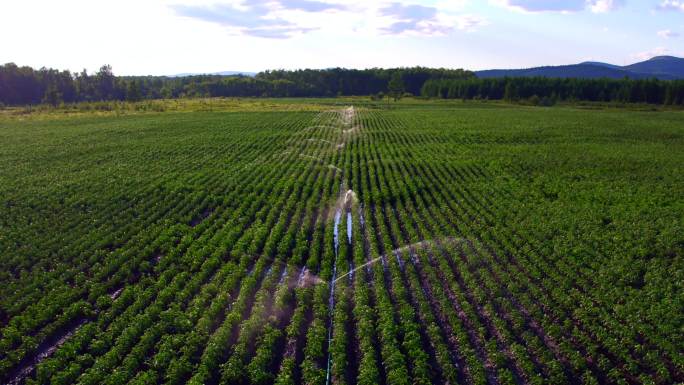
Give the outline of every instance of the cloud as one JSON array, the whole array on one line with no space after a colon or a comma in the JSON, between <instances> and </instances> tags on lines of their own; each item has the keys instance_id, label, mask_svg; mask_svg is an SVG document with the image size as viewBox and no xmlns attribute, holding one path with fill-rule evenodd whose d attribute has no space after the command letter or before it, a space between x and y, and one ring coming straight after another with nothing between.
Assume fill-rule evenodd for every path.
<instances>
[{"instance_id":1,"label":"cloud","mask_svg":"<svg viewBox=\"0 0 684 385\"><path fill-rule=\"evenodd\" d=\"M601 13L615 10L624 4L625 0L559 0L555 1L541 0L491 0L494 3L512 10L528 13L549 12L569 13L582 11L587 9L595 13Z\"/></svg>"},{"instance_id":2,"label":"cloud","mask_svg":"<svg viewBox=\"0 0 684 385\"><path fill-rule=\"evenodd\" d=\"M603 13L615 10L625 4L623 0L588 0L586 3L588 8L595 13Z\"/></svg>"},{"instance_id":3,"label":"cloud","mask_svg":"<svg viewBox=\"0 0 684 385\"><path fill-rule=\"evenodd\" d=\"M395 2L382 7L378 10L378 14L382 17L388 19L390 24L380 29L383 34L437 36L446 34L457 29L469 32L474 30L478 27L486 25L486 21L478 16L470 15L454 15L442 11L442 8L412 4L407 4Z\"/></svg>"},{"instance_id":4,"label":"cloud","mask_svg":"<svg viewBox=\"0 0 684 385\"><path fill-rule=\"evenodd\" d=\"M672 31L668 29L664 30L662 30L657 32L657 35L663 38L667 39L679 37L680 35L678 32Z\"/></svg>"},{"instance_id":5,"label":"cloud","mask_svg":"<svg viewBox=\"0 0 684 385\"><path fill-rule=\"evenodd\" d=\"M407 5L402 3L395 2L378 9L378 15L389 19L391 24L381 29L384 34L401 34L406 33L425 34L429 35L436 34L442 34L448 30L448 26L440 25L437 19L438 12L437 8L420 5L411 4Z\"/></svg>"},{"instance_id":6,"label":"cloud","mask_svg":"<svg viewBox=\"0 0 684 385\"><path fill-rule=\"evenodd\" d=\"M464 31L471 32L475 30L480 27L485 26L489 24L487 20L475 15L461 15L456 18L457 28Z\"/></svg>"},{"instance_id":7,"label":"cloud","mask_svg":"<svg viewBox=\"0 0 684 385\"><path fill-rule=\"evenodd\" d=\"M494 3L512 10L523 12L570 12L579 11L584 8L584 0L566 0L556 1L534 0L495 0Z\"/></svg>"},{"instance_id":8,"label":"cloud","mask_svg":"<svg viewBox=\"0 0 684 385\"><path fill-rule=\"evenodd\" d=\"M648 51L641 52L633 54L632 57L639 60L648 60L654 57L666 55L670 53L670 49L663 47L657 47L653 49Z\"/></svg>"},{"instance_id":9,"label":"cloud","mask_svg":"<svg viewBox=\"0 0 684 385\"><path fill-rule=\"evenodd\" d=\"M343 4L338 0L222 0L222 3L206 3L202 5L174 5L170 7L179 16L221 25L233 34L272 39L284 39L318 30L331 30L378 35L441 36L457 30L469 32L488 23L478 16L459 14L464 0L457 0L448 6L438 3L434 7L400 1L382 2L370 2L362 0L348 0Z\"/></svg>"},{"instance_id":10,"label":"cloud","mask_svg":"<svg viewBox=\"0 0 684 385\"><path fill-rule=\"evenodd\" d=\"M286 26L282 27L274 27L254 28L248 29L246 34L255 37L267 38L274 39L284 39L292 37L293 35L305 33L317 30L317 28L307 28L291 27Z\"/></svg>"},{"instance_id":11,"label":"cloud","mask_svg":"<svg viewBox=\"0 0 684 385\"><path fill-rule=\"evenodd\" d=\"M416 20L431 19L437 15L437 8L413 4L407 5L396 2L380 9L379 12L382 16L390 16L402 19Z\"/></svg>"},{"instance_id":12,"label":"cloud","mask_svg":"<svg viewBox=\"0 0 684 385\"><path fill-rule=\"evenodd\" d=\"M669 11L684 11L684 1L676 0L663 0L659 6L658 7L659 9Z\"/></svg>"},{"instance_id":13,"label":"cloud","mask_svg":"<svg viewBox=\"0 0 684 385\"><path fill-rule=\"evenodd\" d=\"M345 10L346 8L344 5L340 4L322 2L318 1L306 0L281 0L275 3L286 9L295 10L299 10L307 12L321 12L331 10ZM269 3L274 3L271 1L258 1L260 3L264 4ZM253 2L258 2L254 0L253 0Z\"/></svg>"},{"instance_id":14,"label":"cloud","mask_svg":"<svg viewBox=\"0 0 684 385\"><path fill-rule=\"evenodd\" d=\"M171 7L177 14L181 16L218 24L233 30L235 33L264 38L287 38L317 29L298 25L282 17L276 16L277 12L290 11L309 12L313 13L346 9L343 5L310 0L247 0L240 3L204 5L172 5Z\"/></svg>"}]
</instances>

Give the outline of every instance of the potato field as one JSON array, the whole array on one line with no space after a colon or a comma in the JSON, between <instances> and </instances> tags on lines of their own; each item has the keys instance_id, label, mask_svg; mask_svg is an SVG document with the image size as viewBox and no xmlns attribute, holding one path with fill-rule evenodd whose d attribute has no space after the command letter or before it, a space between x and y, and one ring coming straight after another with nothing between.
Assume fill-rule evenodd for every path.
<instances>
[{"instance_id":1,"label":"potato field","mask_svg":"<svg viewBox=\"0 0 684 385\"><path fill-rule=\"evenodd\" d=\"M387 105L322 98L280 108L237 108L110 114L0 116L0 384L22 384L465 384L677 384L684 380L684 112L566 107L543 108L479 102L409 100Z\"/></svg>"}]
</instances>

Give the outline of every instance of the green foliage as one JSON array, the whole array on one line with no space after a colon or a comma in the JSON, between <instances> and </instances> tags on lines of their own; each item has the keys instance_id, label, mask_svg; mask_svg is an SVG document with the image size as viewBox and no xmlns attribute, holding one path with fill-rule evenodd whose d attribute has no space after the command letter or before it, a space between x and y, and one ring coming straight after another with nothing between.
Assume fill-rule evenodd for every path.
<instances>
[{"instance_id":1,"label":"green foliage","mask_svg":"<svg viewBox=\"0 0 684 385\"><path fill-rule=\"evenodd\" d=\"M62 101L62 93L58 91L57 87L54 85L49 85L45 92L42 102L48 104L52 105L54 107L58 106Z\"/></svg>"},{"instance_id":2,"label":"green foliage","mask_svg":"<svg viewBox=\"0 0 684 385\"><path fill-rule=\"evenodd\" d=\"M128 87L126 93L126 100L129 101L135 102L140 101L142 97L139 82L134 80L128 83Z\"/></svg>"},{"instance_id":3,"label":"green foliage","mask_svg":"<svg viewBox=\"0 0 684 385\"><path fill-rule=\"evenodd\" d=\"M533 78L521 77L523 78L506 78L430 79L425 82L421 90L421 95L433 98L464 99L481 99L515 101L528 99L532 105L550 106L559 100L564 101L579 101L658 104L671 105L684 105L684 80L665 81L653 79L643 80L580 79ZM535 96L540 99L538 103L532 100Z\"/></svg>"},{"instance_id":4,"label":"green foliage","mask_svg":"<svg viewBox=\"0 0 684 385\"><path fill-rule=\"evenodd\" d=\"M500 103L400 100L392 110L378 109L365 98L338 100L268 101L196 100L187 105L165 100L164 112L120 116L93 111L76 116L37 115L35 119L0 118L0 228L0 383L10 383L19 369L36 359L36 369L28 372L27 384L234 384L336 384L641 383L664 384L682 382L684 264L682 235L684 140L680 112L573 108L531 108ZM337 249L333 233L336 209L342 209ZM541 93L532 102L521 94L518 103L546 105Z\"/></svg>"},{"instance_id":5,"label":"green foliage","mask_svg":"<svg viewBox=\"0 0 684 385\"><path fill-rule=\"evenodd\" d=\"M388 86L388 94L391 95L395 102L403 96L405 88L403 79L401 73L395 72L391 77Z\"/></svg>"},{"instance_id":6,"label":"green foliage","mask_svg":"<svg viewBox=\"0 0 684 385\"><path fill-rule=\"evenodd\" d=\"M0 102L10 105L20 105L44 103L56 105L62 100L67 103L113 100L138 101L142 99L176 98L183 97L197 98L212 97L329 97L349 95L372 95L386 90L392 77L402 77L402 88L416 95L428 79L461 79L473 77L473 73L462 70L436 69L419 67L409 68L355 70L338 68L322 70L274 71L265 71L253 77L238 75L229 76L205 75L170 77L160 76L132 76L120 77L114 76L111 66L103 65L97 73L90 75L84 70L80 73L42 68L38 70L27 67L19 67L12 63L0 65Z\"/></svg>"}]
</instances>

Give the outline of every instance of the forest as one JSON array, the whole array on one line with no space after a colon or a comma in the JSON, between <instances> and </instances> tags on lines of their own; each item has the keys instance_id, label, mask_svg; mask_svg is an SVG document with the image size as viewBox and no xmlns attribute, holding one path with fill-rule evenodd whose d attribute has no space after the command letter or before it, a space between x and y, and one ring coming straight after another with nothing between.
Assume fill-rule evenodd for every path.
<instances>
[{"instance_id":1,"label":"forest","mask_svg":"<svg viewBox=\"0 0 684 385\"><path fill-rule=\"evenodd\" d=\"M652 79L633 80L629 79L563 79L536 77L478 79L473 72L460 69L437 69L421 67L385 69L376 68L361 70L337 68L318 70L277 70L260 72L255 77L245 76L200 75L179 77L157 76L115 76L110 65L102 66L96 73L90 74L85 70L79 73L43 68L37 70L11 63L0 66L0 103L6 105L52 104L116 100L121 101L136 101L154 99L210 97L323 97L371 95L382 97L386 94L421 96L431 98L525 101L543 105L552 105L559 101L573 102L578 101L661 104L666 105L684 105L684 80L671 81Z\"/></svg>"},{"instance_id":2,"label":"forest","mask_svg":"<svg viewBox=\"0 0 684 385\"><path fill-rule=\"evenodd\" d=\"M427 79L462 79L474 77L472 72L461 70L422 68L371 69L359 70L338 68L322 70L271 71L261 72L254 77L240 76L202 75L178 77L154 76L114 76L111 66L104 65L95 74L88 74L86 70L79 73L43 68L36 70L30 67L21 67L11 63L0 66L0 103L7 105L21 105L45 103L53 105L86 101L124 100L133 101L148 99L191 97L316 97L346 95L369 95L387 91L388 84L395 73L399 74L406 92L418 95Z\"/></svg>"},{"instance_id":3,"label":"forest","mask_svg":"<svg viewBox=\"0 0 684 385\"><path fill-rule=\"evenodd\" d=\"M536 104L549 105L559 101L581 101L660 104L671 105L684 105L684 80L665 81L656 79L641 79L637 80L629 79L591 79L524 77L507 78L431 79L425 82L421 90L421 95L428 97L454 99L481 99L514 101L525 100L531 100Z\"/></svg>"}]
</instances>

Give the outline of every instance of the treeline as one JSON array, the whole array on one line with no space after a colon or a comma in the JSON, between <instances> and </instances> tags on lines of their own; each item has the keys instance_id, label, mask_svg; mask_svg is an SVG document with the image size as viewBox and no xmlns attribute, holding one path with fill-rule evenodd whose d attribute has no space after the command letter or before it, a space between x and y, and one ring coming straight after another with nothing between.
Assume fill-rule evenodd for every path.
<instances>
[{"instance_id":1,"label":"treeline","mask_svg":"<svg viewBox=\"0 0 684 385\"><path fill-rule=\"evenodd\" d=\"M290 71L280 70L263 72L256 75L256 79L272 81L285 81L304 86L303 95L291 95L295 96L323 96L346 95L369 95L387 91L389 81L395 73L399 73L403 82L405 92L417 95L421 92L422 87L428 79L438 79L459 80L475 78L474 73L460 69L438 69L422 67L385 69L378 68L361 70L339 68L323 70L302 70Z\"/></svg>"},{"instance_id":2,"label":"treeline","mask_svg":"<svg viewBox=\"0 0 684 385\"><path fill-rule=\"evenodd\" d=\"M254 77L237 76L204 75L181 77L152 76L120 77L113 74L111 66L102 66L95 74L88 74L84 69L81 73L44 68L36 70L30 67L20 67L13 63L0 65L0 103L7 105L20 105L46 103L54 104L88 101L121 100L136 101L147 99L191 97L313 97L348 95L366 95L386 92L392 75L398 73L403 81L405 91L417 95L426 81L430 79L441 79L452 80L474 78L474 73L463 70L437 69L419 67L411 68L354 70L337 68L324 70L268 71L260 73Z\"/></svg>"},{"instance_id":3,"label":"treeline","mask_svg":"<svg viewBox=\"0 0 684 385\"><path fill-rule=\"evenodd\" d=\"M84 70L78 73L45 68L36 70L30 67L21 67L11 63L0 66L0 103L5 105L50 104L115 100L138 101L144 99L195 97L325 97L355 95L375 95L381 93L394 92L391 79L399 79L401 92L430 97L453 99L482 99L518 101L531 101L535 104L552 104L558 101L587 101L684 105L684 81L643 80L533 78L495 78L479 79L471 72L459 69L437 69L421 67L388 69L370 69L360 70L339 68L319 70L278 70L261 72L254 77L240 76L203 75L180 77L152 76L115 76L110 65L102 66L95 74L89 74Z\"/></svg>"},{"instance_id":4,"label":"treeline","mask_svg":"<svg viewBox=\"0 0 684 385\"><path fill-rule=\"evenodd\" d=\"M80 73L43 68L36 70L30 67L19 67L12 63L0 66L0 103L11 105L18 105L43 103L58 104L62 102L94 101L105 100L138 100L144 95L141 91L139 82L115 77L110 66L102 66L96 74L88 74L85 70Z\"/></svg>"},{"instance_id":5,"label":"treeline","mask_svg":"<svg viewBox=\"0 0 684 385\"><path fill-rule=\"evenodd\" d=\"M321 70L277 70L258 73L255 77L235 76L194 76L174 79L168 83L175 83L173 97L183 96L230 97L234 96L243 97L252 96L275 97L323 97L378 94L387 92L393 75L398 74L402 80L403 91L416 95L420 94L423 84L430 79L441 79L456 80L474 78L474 73L459 69L437 69L421 67L411 68L379 69L378 68L361 70L337 68Z\"/></svg>"},{"instance_id":6,"label":"treeline","mask_svg":"<svg viewBox=\"0 0 684 385\"><path fill-rule=\"evenodd\" d=\"M606 79L566 79L535 77L519 78L494 78L480 79L476 78L462 79L433 79L426 81L422 87L421 96L451 99L482 99L515 101L526 100L532 101L536 104L552 104L558 101L582 101L661 104L670 105L684 105L684 81L680 80L672 81L666 81L654 79L640 80L624 79L620 80Z\"/></svg>"}]
</instances>

